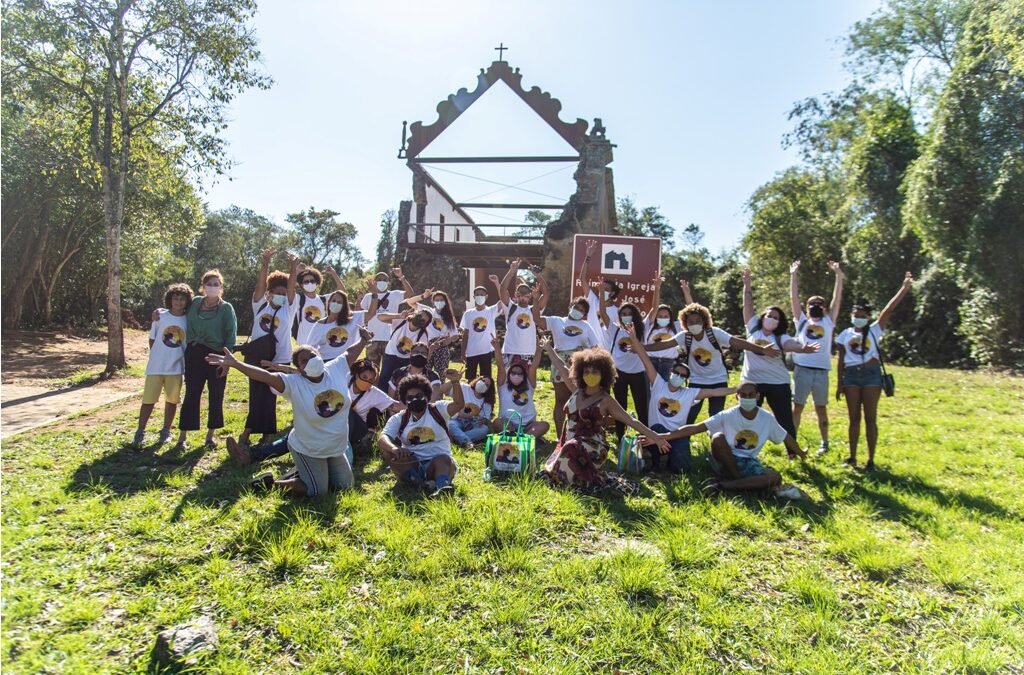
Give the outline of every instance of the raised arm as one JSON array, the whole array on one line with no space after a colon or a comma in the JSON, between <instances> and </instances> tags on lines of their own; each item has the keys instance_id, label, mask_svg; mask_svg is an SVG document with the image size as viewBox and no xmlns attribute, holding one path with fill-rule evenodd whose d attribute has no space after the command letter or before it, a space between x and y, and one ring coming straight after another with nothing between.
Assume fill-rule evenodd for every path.
<instances>
[{"instance_id":1,"label":"raised arm","mask_svg":"<svg viewBox=\"0 0 1024 675\"><path fill-rule=\"evenodd\" d=\"M547 283L543 276L537 274L538 287L538 291L540 295L540 299L534 302L534 306L538 315L546 309L549 299L549 292Z\"/></svg>"},{"instance_id":2,"label":"raised arm","mask_svg":"<svg viewBox=\"0 0 1024 675\"><path fill-rule=\"evenodd\" d=\"M607 313L607 302L604 296L603 289L602 292L597 293L596 296L598 300L598 319L601 326L605 328L610 327L611 323L610 317ZM603 278L602 280L602 287L603 285Z\"/></svg>"},{"instance_id":3,"label":"raised arm","mask_svg":"<svg viewBox=\"0 0 1024 675\"><path fill-rule=\"evenodd\" d=\"M551 361L553 366L558 372L567 388L571 391L575 391L577 387L575 382L571 381L569 375L569 371L564 362L554 349L551 340L545 336L539 340L539 347L547 353ZM535 358L535 360L539 366L539 361Z\"/></svg>"},{"instance_id":4,"label":"raised arm","mask_svg":"<svg viewBox=\"0 0 1024 675\"><path fill-rule=\"evenodd\" d=\"M266 384L278 392L284 392L284 382L281 376L267 371L257 366L244 363L236 359L229 349L225 348L223 354L212 353L207 355L205 360L208 364L218 368L236 368L252 380Z\"/></svg>"},{"instance_id":5,"label":"raised arm","mask_svg":"<svg viewBox=\"0 0 1024 675\"><path fill-rule=\"evenodd\" d=\"M752 290L752 274L749 268L744 268L742 273L743 289L743 310L744 326L748 325L754 316L754 306Z\"/></svg>"},{"instance_id":6,"label":"raised arm","mask_svg":"<svg viewBox=\"0 0 1024 675\"><path fill-rule=\"evenodd\" d=\"M462 388L459 384L462 376L462 371L450 368L445 373L445 380L452 385L452 400L448 407L448 411L449 417L453 417L462 411L465 407L465 402Z\"/></svg>"},{"instance_id":7,"label":"raised arm","mask_svg":"<svg viewBox=\"0 0 1024 675\"><path fill-rule=\"evenodd\" d=\"M878 322L881 328L885 329L892 312L896 309L910 291L913 281L913 277L911 272L907 271L901 286L899 290L887 304L879 315Z\"/></svg>"},{"instance_id":8,"label":"raised arm","mask_svg":"<svg viewBox=\"0 0 1024 675\"><path fill-rule=\"evenodd\" d=\"M287 302L291 305L295 300L297 280L299 271L299 261L296 255L288 251L287 256L290 264L289 271L289 276L287 290Z\"/></svg>"},{"instance_id":9,"label":"raised arm","mask_svg":"<svg viewBox=\"0 0 1024 675\"><path fill-rule=\"evenodd\" d=\"M346 349L345 356L349 366L355 363L362 350L365 345L369 344L372 339L373 335L365 326L359 326L358 330L359 338L351 345Z\"/></svg>"},{"instance_id":10,"label":"raised arm","mask_svg":"<svg viewBox=\"0 0 1024 675\"><path fill-rule=\"evenodd\" d=\"M801 264L799 260L791 262L790 269L790 295L792 315L795 322L802 312L801 304L800 300L798 282L798 271Z\"/></svg>"},{"instance_id":11,"label":"raised arm","mask_svg":"<svg viewBox=\"0 0 1024 675\"><path fill-rule=\"evenodd\" d=\"M684 302L686 305L693 304L694 302L690 286L687 280L681 279L679 282L680 288L682 292L684 298Z\"/></svg>"},{"instance_id":12,"label":"raised arm","mask_svg":"<svg viewBox=\"0 0 1024 675\"><path fill-rule=\"evenodd\" d=\"M829 269L833 271L836 277L833 295L830 309L830 313L833 323L837 321L841 307L844 279L844 274L838 262L829 260L828 265Z\"/></svg>"},{"instance_id":13,"label":"raised arm","mask_svg":"<svg viewBox=\"0 0 1024 675\"><path fill-rule=\"evenodd\" d=\"M344 283L332 265L328 265L323 272L334 282L336 290L346 291Z\"/></svg>"},{"instance_id":14,"label":"raised arm","mask_svg":"<svg viewBox=\"0 0 1024 675\"><path fill-rule=\"evenodd\" d=\"M646 350L640 337L637 335L635 325L622 325L622 329L630 338L633 351L640 359L644 366L647 377L649 382L653 383L658 375L657 371Z\"/></svg>"},{"instance_id":15,"label":"raised arm","mask_svg":"<svg viewBox=\"0 0 1024 675\"><path fill-rule=\"evenodd\" d=\"M521 260L517 260L512 262L507 273L502 280L499 287L499 294L501 303L506 307L511 307L511 299L509 291L509 286L516 278Z\"/></svg>"},{"instance_id":16,"label":"raised arm","mask_svg":"<svg viewBox=\"0 0 1024 675\"><path fill-rule=\"evenodd\" d=\"M590 280L589 263L593 255L597 248L598 244L596 240L587 240L585 243L586 246L585 253L579 279L581 286L581 295L587 297L590 290L589 284ZM599 297L603 295L601 292L597 293Z\"/></svg>"},{"instance_id":17,"label":"raised arm","mask_svg":"<svg viewBox=\"0 0 1024 675\"><path fill-rule=\"evenodd\" d=\"M506 371L502 354L502 339L495 335L491 342L494 349L494 354L496 369L496 378L495 382L497 386L504 386L506 379Z\"/></svg>"},{"instance_id":18,"label":"raised arm","mask_svg":"<svg viewBox=\"0 0 1024 675\"><path fill-rule=\"evenodd\" d=\"M499 305L502 301L501 299L502 293L502 283L497 275L489 275L488 279L495 288L499 301Z\"/></svg>"},{"instance_id":19,"label":"raised arm","mask_svg":"<svg viewBox=\"0 0 1024 675\"><path fill-rule=\"evenodd\" d=\"M377 313L379 306L378 300L372 280L367 283L367 287L365 294L370 298L370 302L364 317L364 323L368 323Z\"/></svg>"},{"instance_id":20,"label":"raised arm","mask_svg":"<svg viewBox=\"0 0 1024 675\"><path fill-rule=\"evenodd\" d=\"M645 313L643 318L645 322L650 316L656 316L657 309L661 303L661 286L665 279L661 275L660 269L655 274L652 280L652 283L654 290L652 305L649 311Z\"/></svg>"},{"instance_id":21,"label":"raised arm","mask_svg":"<svg viewBox=\"0 0 1024 675\"><path fill-rule=\"evenodd\" d=\"M536 347L534 357L531 363L531 366L527 374L527 378L532 388L536 388L537 384L537 375L542 359L542 348L539 343Z\"/></svg>"},{"instance_id":22,"label":"raised arm","mask_svg":"<svg viewBox=\"0 0 1024 675\"><path fill-rule=\"evenodd\" d=\"M414 290L412 286L405 276L400 267L394 267L392 272L402 285L406 296L414 295Z\"/></svg>"},{"instance_id":23,"label":"raised arm","mask_svg":"<svg viewBox=\"0 0 1024 675\"><path fill-rule=\"evenodd\" d=\"M266 281L269 274L270 261L276 251L270 247L261 251L261 270L258 276L256 286L253 293L252 302L257 303L264 297L267 289Z\"/></svg>"},{"instance_id":24,"label":"raised arm","mask_svg":"<svg viewBox=\"0 0 1024 675\"><path fill-rule=\"evenodd\" d=\"M733 347L746 350L763 356L776 357L780 355L779 351L772 343L763 347L741 338L732 335L729 345Z\"/></svg>"}]
</instances>

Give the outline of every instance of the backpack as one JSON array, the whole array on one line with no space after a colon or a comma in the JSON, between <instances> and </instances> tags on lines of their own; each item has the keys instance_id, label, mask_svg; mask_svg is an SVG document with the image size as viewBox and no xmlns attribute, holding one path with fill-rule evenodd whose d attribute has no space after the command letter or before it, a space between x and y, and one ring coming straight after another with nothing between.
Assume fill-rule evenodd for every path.
<instances>
[{"instance_id":1,"label":"backpack","mask_svg":"<svg viewBox=\"0 0 1024 675\"><path fill-rule=\"evenodd\" d=\"M428 403L427 411L435 421L444 429L449 441L452 442L452 438L448 426L443 417L433 404ZM399 444L401 445L402 435L410 420L413 413L408 408L403 412L399 426L397 435Z\"/></svg>"},{"instance_id":2,"label":"backpack","mask_svg":"<svg viewBox=\"0 0 1024 675\"><path fill-rule=\"evenodd\" d=\"M242 353L244 362L251 365L260 365L262 360L272 360L276 354L277 340L276 331L271 331L253 341L250 335L246 343L234 349ZM254 325L260 312L267 308L269 303L265 302L255 311L253 319ZM277 307L274 312L274 318L281 307Z\"/></svg>"},{"instance_id":3,"label":"backpack","mask_svg":"<svg viewBox=\"0 0 1024 675\"><path fill-rule=\"evenodd\" d=\"M366 393L365 391L360 393L352 400L349 413L349 442L353 447L367 435L369 431L368 421L359 416L355 409L358 402Z\"/></svg>"},{"instance_id":4,"label":"backpack","mask_svg":"<svg viewBox=\"0 0 1024 675\"><path fill-rule=\"evenodd\" d=\"M728 371L730 369L730 365L726 357L726 353L719 344L715 336L712 328L707 328L705 332L712 347L720 353L722 358L723 364ZM684 354L688 363L694 336L687 330L684 339Z\"/></svg>"}]
</instances>

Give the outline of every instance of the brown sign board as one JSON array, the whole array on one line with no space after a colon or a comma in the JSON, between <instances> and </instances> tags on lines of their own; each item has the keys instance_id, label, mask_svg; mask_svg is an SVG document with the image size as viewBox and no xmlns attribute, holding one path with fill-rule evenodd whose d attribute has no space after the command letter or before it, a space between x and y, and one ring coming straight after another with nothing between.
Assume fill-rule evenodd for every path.
<instances>
[{"instance_id":1,"label":"brown sign board","mask_svg":"<svg viewBox=\"0 0 1024 675\"><path fill-rule=\"evenodd\" d=\"M597 241L597 248L589 264L589 277L591 288L600 293L599 285L604 278L615 280L623 288L616 299L616 305L631 301L644 313L652 309L661 266L661 237L636 237L590 234L577 234L574 239L573 254L573 283L572 297L586 296L588 290L581 287L580 279L588 242Z\"/></svg>"}]
</instances>

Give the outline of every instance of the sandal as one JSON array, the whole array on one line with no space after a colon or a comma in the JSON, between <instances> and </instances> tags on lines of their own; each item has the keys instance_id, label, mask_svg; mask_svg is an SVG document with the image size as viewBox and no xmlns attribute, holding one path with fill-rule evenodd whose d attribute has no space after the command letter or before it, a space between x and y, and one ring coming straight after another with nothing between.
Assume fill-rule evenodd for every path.
<instances>
[{"instance_id":1,"label":"sandal","mask_svg":"<svg viewBox=\"0 0 1024 675\"><path fill-rule=\"evenodd\" d=\"M255 478L250 482L250 486L255 490L260 491L268 491L274 487L274 476L268 472L260 475Z\"/></svg>"}]
</instances>

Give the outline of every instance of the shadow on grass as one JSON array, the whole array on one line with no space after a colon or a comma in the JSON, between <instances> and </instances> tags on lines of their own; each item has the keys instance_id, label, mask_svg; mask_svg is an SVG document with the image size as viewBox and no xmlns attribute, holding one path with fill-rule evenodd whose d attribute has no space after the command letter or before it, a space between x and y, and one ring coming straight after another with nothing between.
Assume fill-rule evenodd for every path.
<instances>
[{"instance_id":1,"label":"shadow on grass","mask_svg":"<svg viewBox=\"0 0 1024 675\"><path fill-rule=\"evenodd\" d=\"M194 447L183 450L167 445L151 444L135 450L130 444L122 444L114 452L79 466L75 471L66 487L67 491L74 493L91 492L101 485L119 495L129 495L165 486L169 476L183 473L190 474L198 464L207 450L205 446Z\"/></svg>"}]
</instances>

